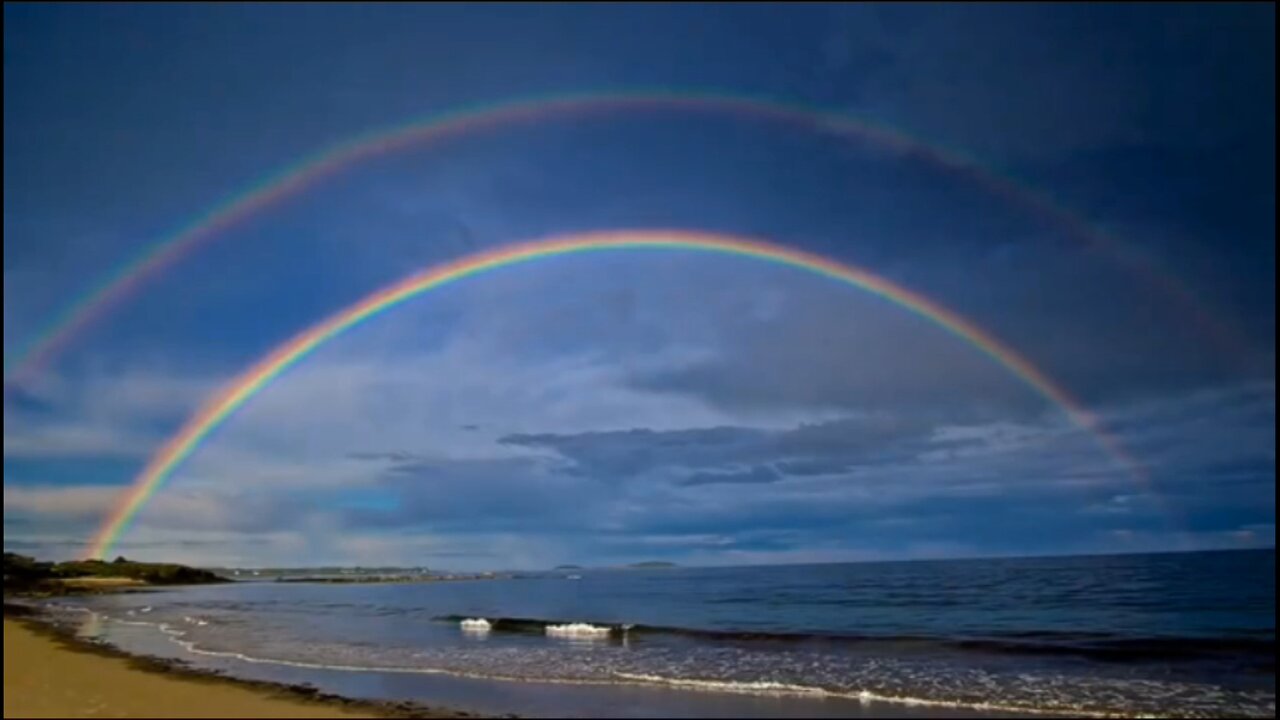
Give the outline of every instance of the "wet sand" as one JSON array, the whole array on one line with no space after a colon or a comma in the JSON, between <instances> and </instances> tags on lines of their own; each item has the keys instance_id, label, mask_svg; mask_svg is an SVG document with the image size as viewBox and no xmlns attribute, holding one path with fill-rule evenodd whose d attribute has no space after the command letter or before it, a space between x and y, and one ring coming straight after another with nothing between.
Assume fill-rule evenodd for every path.
<instances>
[{"instance_id":1,"label":"wet sand","mask_svg":"<svg viewBox=\"0 0 1280 720\"><path fill-rule=\"evenodd\" d=\"M319 718L411 716L420 717L459 717L455 714L400 704L385 704L347 700L314 692L310 689L267 683L244 682L189 670L157 661L130 658L116 652L67 638L54 630L30 620L4 618L4 717L40 717Z\"/></svg>"}]
</instances>

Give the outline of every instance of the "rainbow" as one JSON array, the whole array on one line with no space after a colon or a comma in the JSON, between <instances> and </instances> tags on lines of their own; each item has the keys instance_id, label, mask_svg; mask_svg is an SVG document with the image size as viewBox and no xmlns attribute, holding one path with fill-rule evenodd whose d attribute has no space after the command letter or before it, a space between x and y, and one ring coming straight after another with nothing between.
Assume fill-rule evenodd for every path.
<instances>
[{"instance_id":1,"label":"rainbow","mask_svg":"<svg viewBox=\"0 0 1280 720\"><path fill-rule=\"evenodd\" d=\"M205 243L258 212L299 193L355 163L415 145L441 141L476 131L554 117L656 110L675 110L752 116L792 124L841 137L857 139L930 164L963 177L1061 227L1088 247L1102 249L1182 307L1193 322L1206 329L1221 343L1238 349L1242 345L1183 284L1150 260L1120 246L1053 201L987 169L960 152L933 146L896 130L841 115L764 98L707 93L662 91L638 91L622 93L598 93L524 99L432 116L364 134L301 159L216 206L158 242L68 304L4 362L5 386L25 380L49 364L73 339L144 286L145 282L170 267Z\"/></svg>"},{"instance_id":2,"label":"rainbow","mask_svg":"<svg viewBox=\"0 0 1280 720\"><path fill-rule=\"evenodd\" d=\"M1105 432L1095 417L1024 357L966 319L927 298L868 271L810 253L754 239L682 230L618 230L564 236L504 246L434 267L383 288L281 344L213 396L151 458L89 544L89 557L106 557L146 503L213 432L258 393L309 354L347 330L420 294L499 268L571 254L626 250L675 250L705 252L749 258L798 269L870 292L922 317L963 340L1011 372L1039 394L1062 409L1075 425L1093 434L1109 455L1141 479L1142 473L1137 463Z\"/></svg>"}]
</instances>

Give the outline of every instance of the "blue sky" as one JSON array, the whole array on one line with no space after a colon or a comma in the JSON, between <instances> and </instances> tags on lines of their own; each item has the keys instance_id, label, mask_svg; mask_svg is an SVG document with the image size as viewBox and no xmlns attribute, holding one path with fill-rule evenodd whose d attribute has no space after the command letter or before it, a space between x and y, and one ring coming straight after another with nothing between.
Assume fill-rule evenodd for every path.
<instances>
[{"instance_id":1,"label":"blue sky","mask_svg":"<svg viewBox=\"0 0 1280 720\"><path fill-rule=\"evenodd\" d=\"M333 341L254 399L180 470L119 545L125 555L215 563L397 562L466 568L668 559L688 563L739 563L1271 546L1275 536L1275 145L1274 8L1269 5L789 5L419 5L138 6L5 5L4 340L6 355L110 269L265 176L331 144L411 118L520 97L661 87L762 95L866 118L959 153L1054 199L1115 239L1114 251L1153 259L1209 309L1236 344L1218 344L1162 293L1064 227L920 159L761 118L667 112L558 117L485 129L362 163L248 219L156 279L4 400L5 547L54 556L74 554L149 455L222 383L288 336L389 282L438 262L517 240L592 229L674 227L759 236L859 265L927 295L989 329L1078 396L1150 472L1143 482L1122 471L1056 408L958 339L882 300L790 270L730 257L628 253L557 259L503 270L424 296Z\"/></svg>"}]
</instances>

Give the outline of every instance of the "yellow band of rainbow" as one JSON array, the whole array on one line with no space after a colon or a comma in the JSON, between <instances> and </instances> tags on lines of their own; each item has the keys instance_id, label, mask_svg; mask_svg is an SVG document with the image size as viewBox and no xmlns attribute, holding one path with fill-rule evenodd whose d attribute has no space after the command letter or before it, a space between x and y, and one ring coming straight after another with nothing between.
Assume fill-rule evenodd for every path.
<instances>
[{"instance_id":1,"label":"yellow band of rainbow","mask_svg":"<svg viewBox=\"0 0 1280 720\"><path fill-rule=\"evenodd\" d=\"M712 253L755 259L812 273L867 291L931 321L994 360L1050 402L1060 407L1075 425L1092 434L1111 457L1141 480L1142 470L1102 428L1096 418L1027 359L968 320L921 295L863 269L814 254L750 238L681 230L616 230L569 235L503 246L433 267L377 291L283 343L221 389L206 403L154 454L100 528L87 550L90 557L106 557L149 499L218 426L290 367L346 330L416 296L460 280L504 267L570 254L628 250L670 250Z\"/></svg>"}]
</instances>

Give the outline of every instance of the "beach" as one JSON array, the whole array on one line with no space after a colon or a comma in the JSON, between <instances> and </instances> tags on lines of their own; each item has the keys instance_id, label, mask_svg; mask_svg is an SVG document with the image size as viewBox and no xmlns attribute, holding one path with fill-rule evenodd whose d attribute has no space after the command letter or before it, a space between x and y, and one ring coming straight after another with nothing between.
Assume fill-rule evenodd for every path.
<instances>
[{"instance_id":1,"label":"beach","mask_svg":"<svg viewBox=\"0 0 1280 720\"><path fill-rule=\"evenodd\" d=\"M423 715L419 711L321 696L307 698L303 690L264 683L249 683L173 668L161 663L129 658L113 651L70 640L45 627L6 617L4 621L4 717L35 717L310 718L342 718ZM447 717L446 713L425 716Z\"/></svg>"}]
</instances>

